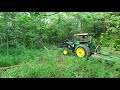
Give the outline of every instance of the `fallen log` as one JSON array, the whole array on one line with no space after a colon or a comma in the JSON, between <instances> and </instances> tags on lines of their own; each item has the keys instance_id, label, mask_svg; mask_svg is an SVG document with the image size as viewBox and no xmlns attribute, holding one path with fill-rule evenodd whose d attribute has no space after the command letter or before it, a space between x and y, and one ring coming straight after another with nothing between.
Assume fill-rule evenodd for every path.
<instances>
[{"instance_id":1,"label":"fallen log","mask_svg":"<svg viewBox=\"0 0 120 90\"><path fill-rule=\"evenodd\" d=\"M0 70L4 70L14 68L20 67L20 65L16 65L12 66L4 67L0 68Z\"/></svg>"},{"instance_id":2,"label":"fallen log","mask_svg":"<svg viewBox=\"0 0 120 90\"><path fill-rule=\"evenodd\" d=\"M24 65L16 65L5 67L0 68L0 70L5 70L15 68L19 68L19 67L28 65L29 66L33 66L33 64L26 64Z\"/></svg>"}]
</instances>

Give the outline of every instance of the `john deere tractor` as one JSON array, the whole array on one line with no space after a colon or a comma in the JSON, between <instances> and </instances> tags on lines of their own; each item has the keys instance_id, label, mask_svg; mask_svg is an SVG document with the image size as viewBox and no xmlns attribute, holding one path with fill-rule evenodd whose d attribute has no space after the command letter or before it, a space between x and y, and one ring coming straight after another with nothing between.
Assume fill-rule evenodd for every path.
<instances>
[{"instance_id":1,"label":"john deere tractor","mask_svg":"<svg viewBox=\"0 0 120 90\"><path fill-rule=\"evenodd\" d=\"M72 50L73 54L74 53L79 57L88 57L92 55L93 54L100 54L100 46L96 45L96 43L94 39L94 34L90 33L91 34L87 33L84 33L80 34L75 34L73 40L69 41L71 40L66 40L63 42L63 46L64 48L63 53L64 55L68 55L69 54L69 50Z\"/></svg>"}]
</instances>

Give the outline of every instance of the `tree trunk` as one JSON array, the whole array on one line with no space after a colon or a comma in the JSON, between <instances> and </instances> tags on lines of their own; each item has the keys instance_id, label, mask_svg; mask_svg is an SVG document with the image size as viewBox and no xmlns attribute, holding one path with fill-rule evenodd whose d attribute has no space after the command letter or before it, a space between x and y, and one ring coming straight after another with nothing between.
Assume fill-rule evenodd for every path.
<instances>
[{"instance_id":1,"label":"tree trunk","mask_svg":"<svg viewBox=\"0 0 120 90\"><path fill-rule=\"evenodd\" d=\"M8 39L9 35L8 37L8 28L7 31L7 35L6 33L7 37L7 43L6 41L7 47L7 56L8 54L8 50L9 46Z\"/></svg>"},{"instance_id":2,"label":"tree trunk","mask_svg":"<svg viewBox=\"0 0 120 90\"><path fill-rule=\"evenodd\" d=\"M81 21L80 25L81 23L81 28L80 33L83 33L83 25Z\"/></svg>"}]
</instances>

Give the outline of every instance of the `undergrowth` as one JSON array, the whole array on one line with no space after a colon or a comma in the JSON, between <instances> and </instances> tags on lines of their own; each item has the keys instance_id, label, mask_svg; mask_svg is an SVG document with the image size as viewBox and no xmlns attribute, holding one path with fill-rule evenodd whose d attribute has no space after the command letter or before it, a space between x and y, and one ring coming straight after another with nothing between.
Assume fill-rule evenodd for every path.
<instances>
[{"instance_id":1,"label":"undergrowth","mask_svg":"<svg viewBox=\"0 0 120 90\"><path fill-rule=\"evenodd\" d=\"M120 76L120 62L118 61L116 62L103 60L93 59L79 58L74 54L71 51L70 54L71 55L65 56L62 55L62 50L64 49L58 49L57 47L53 46L49 47L48 46L48 50L44 49L24 49L20 54L15 56L11 55L0 55L0 67L14 65L18 64L21 66L18 68L9 69L5 71L0 70L0 77L3 78L119 78Z\"/></svg>"}]
</instances>

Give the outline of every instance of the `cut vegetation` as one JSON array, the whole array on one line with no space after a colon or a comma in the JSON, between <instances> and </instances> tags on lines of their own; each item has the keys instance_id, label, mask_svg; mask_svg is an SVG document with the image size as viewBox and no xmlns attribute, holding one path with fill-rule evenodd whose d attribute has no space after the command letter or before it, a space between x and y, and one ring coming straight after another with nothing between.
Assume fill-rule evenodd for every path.
<instances>
[{"instance_id":1,"label":"cut vegetation","mask_svg":"<svg viewBox=\"0 0 120 90\"><path fill-rule=\"evenodd\" d=\"M0 78L120 78L120 22L120 12L0 12ZM85 37L87 33L94 33L94 42L88 41L86 45L85 42L80 43L76 42L77 47L73 49L68 52L68 48L58 48L62 45L57 43L63 43L66 39L66 42L70 40L73 42L69 42L73 47L74 40L73 35L75 34L79 35L83 33ZM101 47L102 54L103 56L99 55L95 55L97 49L97 45ZM96 45L94 43L95 40ZM92 51L92 56L91 54Z\"/></svg>"}]
</instances>

